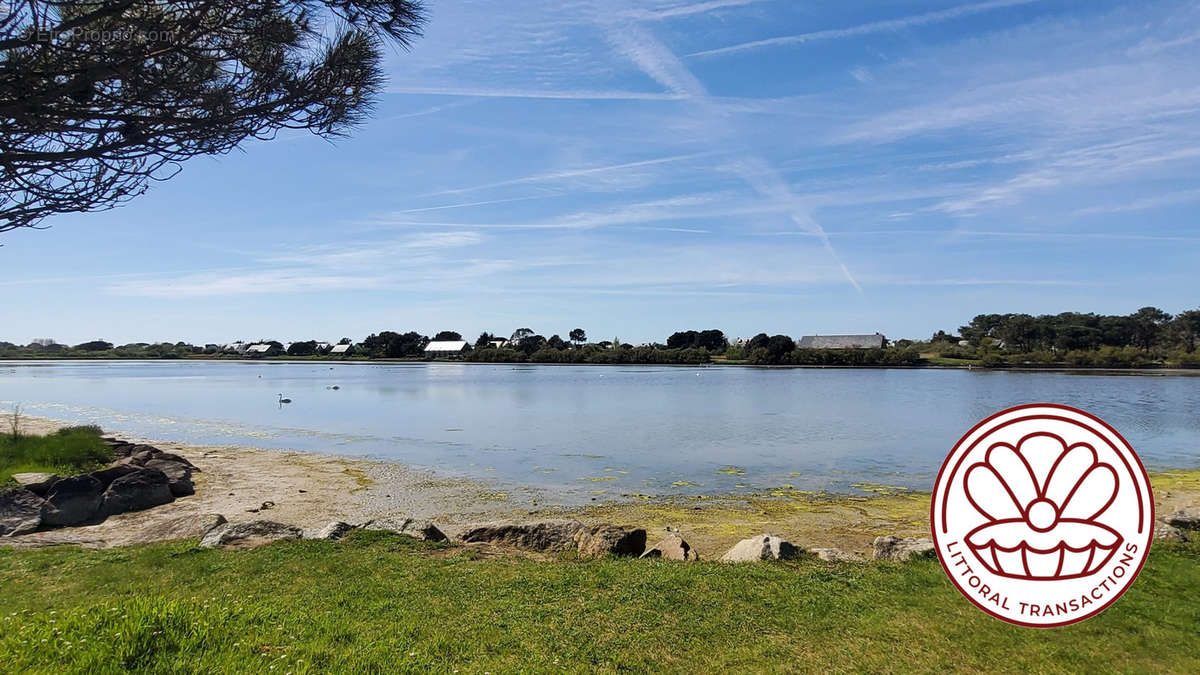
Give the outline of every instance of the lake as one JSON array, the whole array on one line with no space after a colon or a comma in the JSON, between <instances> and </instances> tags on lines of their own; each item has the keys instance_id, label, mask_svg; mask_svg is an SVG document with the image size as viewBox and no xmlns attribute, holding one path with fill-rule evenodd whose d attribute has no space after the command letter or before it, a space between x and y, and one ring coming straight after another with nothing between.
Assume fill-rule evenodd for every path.
<instances>
[{"instance_id":1,"label":"lake","mask_svg":"<svg viewBox=\"0 0 1200 675\"><path fill-rule=\"evenodd\" d=\"M1020 403L1049 402L1078 406L1106 420L1128 439L1150 469L1200 467L1200 377L1156 375L918 369L764 369L733 367L541 366L534 365L144 361L0 361L0 412L19 404L25 413L79 423L96 423L115 433L196 444L257 446L389 459L447 475L543 489L565 502L625 495L726 494L790 485L797 489L854 492L869 483L929 490L941 461L961 435L986 415ZM278 394L293 400L280 406Z\"/></svg>"}]
</instances>

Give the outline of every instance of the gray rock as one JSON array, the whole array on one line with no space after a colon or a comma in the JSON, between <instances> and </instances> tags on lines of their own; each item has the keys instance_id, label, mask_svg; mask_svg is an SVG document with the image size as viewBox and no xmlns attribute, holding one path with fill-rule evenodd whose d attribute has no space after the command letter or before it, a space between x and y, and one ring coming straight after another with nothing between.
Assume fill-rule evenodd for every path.
<instances>
[{"instance_id":1,"label":"gray rock","mask_svg":"<svg viewBox=\"0 0 1200 675\"><path fill-rule=\"evenodd\" d=\"M42 521L45 526L67 526L79 524L95 518L102 504L104 487L100 481L88 474L59 479L54 483L48 493L42 511Z\"/></svg>"},{"instance_id":2,"label":"gray rock","mask_svg":"<svg viewBox=\"0 0 1200 675\"><path fill-rule=\"evenodd\" d=\"M209 548L232 545L249 547L281 540L302 538L303 531L297 527L272 521L258 520L240 523L222 525L208 532L200 541L200 546Z\"/></svg>"},{"instance_id":3,"label":"gray rock","mask_svg":"<svg viewBox=\"0 0 1200 675\"><path fill-rule=\"evenodd\" d=\"M1181 542L1187 542L1188 538L1184 531L1171 525L1163 523L1156 523L1154 538L1159 540Z\"/></svg>"},{"instance_id":4,"label":"gray rock","mask_svg":"<svg viewBox=\"0 0 1200 675\"><path fill-rule=\"evenodd\" d=\"M310 538L314 539L337 540L342 538L355 529L353 525L340 521L335 521L328 524L320 530L313 534Z\"/></svg>"},{"instance_id":5,"label":"gray rock","mask_svg":"<svg viewBox=\"0 0 1200 675\"><path fill-rule=\"evenodd\" d=\"M18 485L40 497L44 497L52 486L54 482L61 478L56 474L50 473L31 472L27 473L16 473L12 474L12 478Z\"/></svg>"},{"instance_id":6,"label":"gray rock","mask_svg":"<svg viewBox=\"0 0 1200 675\"><path fill-rule=\"evenodd\" d=\"M1172 514L1168 520L1168 524L1182 530L1200 530L1200 506L1189 506L1181 509Z\"/></svg>"},{"instance_id":7,"label":"gray rock","mask_svg":"<svg viewBox=\"0 0 1200 675\"><path fill-rule=\"evenodd\" d=\"M391 532L405 535L425 541L439 542L448 540L448 536L431 521L408 518L390 519L386 518L369 521L360 526L364 529Z\"/></svg>"},{"instance_id":8,"label":"gray rock","mask_svg":"<svg viewBox=\"0 0 1200 675\"><path fill-rule=\"evenodd\" d=\"M122 459L128 457L133 447L131 443L114 438L108 437L103 437L100 439L110 447L114 459Z\"/></svg>"},{"instance_id":9,"label":"gray rock","mask_svg":"<svg viewBox=\"0 0 1200 675\"><path fill-rule=\"evenodd\" d=\"M180 463L195 472L200 472L200 469L194 465L188 460L182 456L157 450L157 454L153 459L153 461L167 461Z\"/></svg>"},{"instance_id":10,"label":"gray rock","mask_svg":"<svg viewBox=\"0 0 1200 675\"><path fill-rule=\"evenodd\" d=\"M598 558L613 555L624 557L638 557L646 550L647 534L644 529L622 527L604 524L580 530L577 535L577 549L582 557Z\"/></svg>"},{"instance_id":11,"label":"gray rock","mask_svg":"<svg viewBox=\"0 0 1200 675\"><path fill-rule=\"evenodd\" d=\"M577 548L577 537L585 527L577 521L544 521L540 522L513 524L490 524L473 527L464 532L461 538L463 542L486 542L505 545L526 550L545 552L553 552L569 550Z\"/></svg>"},{"instance_id":12,"label":"gray rock","mask_svg":"<svg viewBox=\"0 0 1200 675\"><path fill-rule=\"evenodd\" d=\"M935 558L936 554L932 540L928 538L903 538L896 536L880 536L873 541L873 560L887 560L902 561L919 558Z\"/></svg>"},{"instance_id":13,"label":"gray rock","mask_svg":"<svg viewBox=\"0 0 1200 675\"><path fill-rule=\"evenodd\" d=\"M114 480L103 493L103 504L100 512L106 516L150 508L172 502L174 499L171 493L167 476L161 471L151 468L142 468Z\"/></svg>"},{"instance_id":14,"label":"gray rock","mask_svg":"<svg viewBox=\"0 0 1200 675\"><path fill-rule=\"evenodd\" d=\"M42 522L42 510L44 506L44 500L29 490L22 488L0 489L0 536L12 536L24 534L37 530Z\"/></svg>"},{"instance_id":15,"label":"gray rock","mask_svg":"<svg viewBox=\"0 0 1200 675\"><path fill-rule=\"evenodd\" d=\"M129 445L127 457L134 459L140 462L147 461L156 457L162 452L152 446L141 444Z\"/></svg>"},{"instance_id":16,"label":"gray rock","mask_svg":"<svg viewBox=\"0 0 1200 675\"><path fill-rule=\"evenodd\" d=\"M137 543L148 543L195 538L201 538L217 527L224 525L227 521L223 515L211 513L206 514L186 515L160 521L144 527L137 534Z\"/></svg>"},{"instance_id":17,"label":"gray rock","mask_svg":"<svg viewBox=\"0 0 1200 675\"><path fill-rule=\"evenodd\" d=\"M89 475L99 481L104 488L107 488L112 482L121 477L128 475L137 471L139 467L126 464L115 464L107 468L91 472Z\"/></svg>"},{"instance_id":18,"label":"gray rock","mask_svg":"<svg viewBox=\"0 0 1200 675\"><path fill-rule=\"evenodd\" d=\"M669 560L688 561L694 561L699 559L697 552L684 540L678 534L670 533L663 539L645 551L640 558L660 558Z\"/></svg>"},{"instance_id":19,"label":"gray rock","mask_svg":"<svg viewBox=\"0 0 1200 675\"><path fill-rule=\"evenodd\" d=\"M192 466L187 463L161 457L145 462L144 467L160 470L167 476L170 490L174 497L182 497L194 494L194 486L192 482Z\"/></svg>"},{"instance_id":20,"label":"gray rock","mask_svg":"<svg viewBox=\"0 0 1200 675\"><path fill-rule=\"evenodd\" d=\"M751 562L765 560L782 560L798 558L804 550L781 538L777 535L764 534L743 540L736 544L720 558L720 562Z\"/></svg>"},{"instance_id":21,"label":"gray rock","mask_svg":"<svg viewBox=\"0 0 1200 675\"><path fill-rule=\"evenodd\" d=\"M832 562L851 562L862 561L863 557L859 554L854 552L848 552L840 549L832 548L816 548L808 550L822 560Z\"/></svg>"}]
</instances>

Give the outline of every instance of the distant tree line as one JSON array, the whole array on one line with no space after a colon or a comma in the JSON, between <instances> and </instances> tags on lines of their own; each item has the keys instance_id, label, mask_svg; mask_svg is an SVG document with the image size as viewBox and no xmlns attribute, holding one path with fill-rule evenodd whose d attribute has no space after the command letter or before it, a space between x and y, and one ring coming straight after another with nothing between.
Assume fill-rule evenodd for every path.
<instances>
[{"instance_id":1,"label":"distant tree line","mask_svg":"<svg viewBox=\"0 0 1200 675\"><path fill-rule=\"evenodd\" d=\"M475 362L523 363L666 364L699 364L717 361L760 365L823 366L905 366L946 363L976 364L988 367L1031 365L1121 368L1162 366L1199 367L1200 310L1188 310L1174 316L1156 307L1146 307L1126 316L1070 312L1053 315L979 314L955 333L939 330L927 341L898 340L880 349L801 349L790 335L760 333L746 340L730 341L720 329L676 331L665 342L630 346L617 339L590 342L584 328L568 330L566 340L556 333L546 337L525 326L505 337L484 331L471 343L455 330L440 331L429 337L417 332L380 331L356 343L346 337L334 344L310 340L287 343L271 340L226 345L175 343L134 343L118 345L99 339L70 346L45 338L23 345L0 341L0 358L268 358L285 356L295 358L414 359L431 358L426 350L431 342L449 343L450 350L436 356Z\"/></svg>"},{"instance_id":2,"label":"distant tree line","mask_svg":"<svg viewBox=\"0 0 1200 675\"><path fill-rule=\"evenodd\" d=\"M1023 364L1045 364L1087 367L1141 367L1164 364L1188 367L1200 366L1197 344L1200 336L1200 309L1184 311L1175 316L1157 307L1144 307L1128 315L1107 315L1091 313L1066 312L1054 315L1006 314L980 314L959 329L959 336L940 330L931 337L928 345L944 357L978 359L988 366Z\"/></svg>"}]
</instances>

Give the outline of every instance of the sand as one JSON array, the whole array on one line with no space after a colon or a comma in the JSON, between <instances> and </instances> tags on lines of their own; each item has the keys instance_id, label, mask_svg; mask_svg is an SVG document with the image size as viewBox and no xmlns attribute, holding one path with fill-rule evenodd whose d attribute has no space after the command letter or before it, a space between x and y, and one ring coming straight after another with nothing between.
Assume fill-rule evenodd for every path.
<instances>
[{"instance_id":1,"label":"sand","mask_svg":"<svg viewBox=\"0 0 1200 675\"><path fill-rule=\"evenodd\" d=\"M220 514L232 523L266 518L314 531L335 520L358 525L368 521L409 517L432 520L451 537L470 523L575 518L586 523L610 523L646 527L652 544L669 528L680 533L705 558L716 558L739 539L771 532L807 548L837 548L869 557L873 539L879 535L928 536L929 495L883 488L874 496L818 495L789 491L751 496L691 498L659 498L603 502L580 508L538 508L538 493L532 490L506 493L476 481L447 478L396 463L303 452L290 452L238 446L203 446L121 436L124 440L143 442L187 458L201 470L193 476L197 494L149 510L112 517L99 524L34 533L3 542L21 548L66 544L103 548L147 542L144 532L157 523L187 515ZM1183 506L1200 503L1200 470L1167 472L1153 475L1157 512L1161 517ZM59 421L23 416L23 426L27 433L49 433L62 426Z\"/></svg>"}]
</instances>

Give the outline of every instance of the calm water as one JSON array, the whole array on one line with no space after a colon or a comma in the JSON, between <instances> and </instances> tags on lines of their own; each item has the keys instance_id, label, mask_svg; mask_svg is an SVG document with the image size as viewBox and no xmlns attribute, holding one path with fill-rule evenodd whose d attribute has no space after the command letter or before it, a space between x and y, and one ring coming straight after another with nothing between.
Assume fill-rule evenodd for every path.
<instances>
[{"instance_id":1,"label":"calm water","mask_svg":"<svg viewBox=\"0 0 1200 675\"><path fill-rule=\"evenodd\" d=\"M1125 435L1150 468L1200 467L1200 377L917 370L881 370L530 366L433 364L337 364L150 362L0 362L0 411L19 403L26 413L100 426L135 436L207 444L235 444L387 458L453 475L545 488L567 499L591 495L727 493L786 485L851 492L855 483L879 483L928 490L942 458L958 438L978 420L1010 404L1051 401L1081 407L1102 417ZM281 408L277 393L294 400Z\"/></svg>"}]
</instances>

